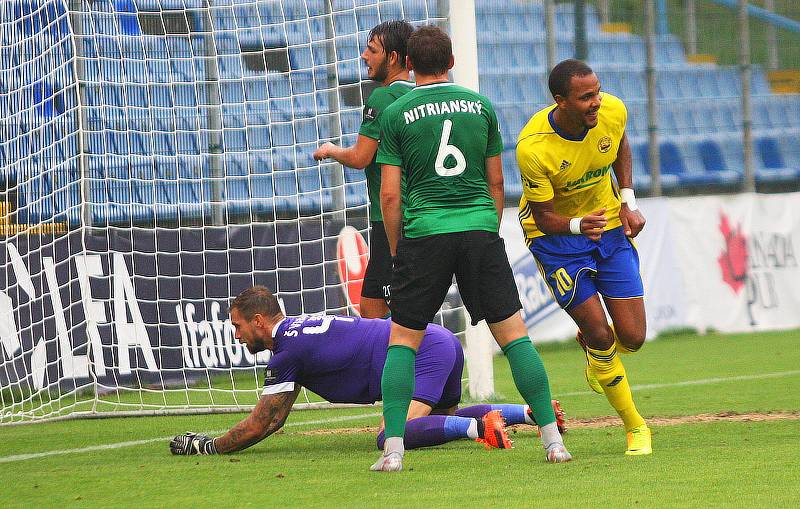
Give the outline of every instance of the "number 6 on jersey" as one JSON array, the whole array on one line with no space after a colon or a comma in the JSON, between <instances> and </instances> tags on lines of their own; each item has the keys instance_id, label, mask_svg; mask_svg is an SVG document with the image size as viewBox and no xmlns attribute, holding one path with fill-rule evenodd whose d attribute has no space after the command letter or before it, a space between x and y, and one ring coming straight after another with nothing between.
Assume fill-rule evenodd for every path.
<instances>
[{"instance_id":1,"label":"number 6 on jersey","mask_svg":"<svg viewBox=\"0 0 800 509\"><path fill-rule=\"evenodd\" d=\"M456 146L448 144L452 128L452 120L446 118L443 123L443 128L440 142L435 163L435 170L438 175L446 177L455 176L464 172L466 168L466 163L465 156ZM456 161L456 165L451 168L445 167L445 161L448 156L452 156Z\"/></svg>"}]
</instances>

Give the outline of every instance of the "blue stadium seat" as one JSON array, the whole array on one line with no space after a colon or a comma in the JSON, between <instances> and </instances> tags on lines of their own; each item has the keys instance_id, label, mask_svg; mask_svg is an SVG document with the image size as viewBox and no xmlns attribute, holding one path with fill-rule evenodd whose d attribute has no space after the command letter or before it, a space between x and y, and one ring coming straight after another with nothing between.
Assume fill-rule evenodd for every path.
<instances>
[{"instance_id":1,"label":"blue stadium seat","mask_svg":"<svg viewBox=\"0 0 800 509\"><path fill-rule=\"evenodd\" d=\"M341 111L339 115L341 124L341 130L343 134L357 133L360 127L362 118L362 114L360 110L351 109L349 110Z\"/></svg>"},{"instance_id":2,"label":"blue stadium seat","mask_svg":"<svg viewBox=\"0 0 800 509\"><path fill-rule=\"evenodd\" d=\"M785 168L785 163L783 157L776 141L772 138L760 138L755 141L756 151L760 159L762 169L772 170Z\"/></svg>"},{"instance_id":3,"label":"blue stadium seat","mask_svg":"<svg viewBox=\"0 0 800 509\"><path fill-rule=\"evenodd\" d=\"M249 163L247 154L232 153L234 154L226 154L224 158L224 173L226 177L233 176L247 176L249 173Z\"/></svg>"},{"instance_id":4,"label":"blue stadium seat","mask_svg":"<svg viewBox=\"0 0 800 509\"><path fill-rule=\"evenodd\" d=\"M386 2L379 4L379 9L380 21L383 22L391 20L404 19L409 19L407 15L405 16L403 15L401 2Z\"/></svg>"},{"instance_id":5,"label":"blue stadium seat","mask_svg":"<svg viewBox=\"0 0 800 509\"><path fill-rule=\"evenodd\" d=\"M248 78L243 81L244 95L246 102L250 103L252 101L263 101L267 100L269 96L268 93L267 83L263 78L259 77L260 78Z\"/></svg>"},{"instance_id":6,"label":"blue stadium seat","mask_svg":"<svg viewBox=\"0 0 800 509\"><path fill-rule=\"evenodd\" d=\"M796 130L792 130L790 131L785 131L777 135L778 140L781 151L785 159L787 167L791 168L795 170L800 170L800 144L797 143L798 138L798 134Z\"/></svg>"},{"instance_id":7,"label":"blue stadium seat","mask_svg":"<svg viewBox=\"0 0 800 509\"><path fill-rule=\"evenodd\" d=\"M800 175L800 168L794 168L788 167L778 144L774 138L768 137L763 138L759 138L755 140L755 148L756 178L760 181L784 181L797 179Z\"/></svg>"},{"instance_id":8,"label":"blue stadium seat","mask_svg":"<svg viewBox=\"0 0 800 509\"><path fill-rule=\"evenodd\" d=\"M270 125L271 133L271 142L272 146L292 146L294 143L294 129L292 123L286 122L282 123L274 123Z\"/></svg>"},{"instance_id":9,"label":"blue stadium seat","mask_svg":"<svg viewBox=\"0 0 800 509\"><path fill-rule=\"evenodd\" d=\"M278 172L273 174L272 183L274 187L274 200L276 208L284 212L295 214L299 208L298 196L299 192L296 174L293 172Z\"/></svg>"},{"instance_id":10,"label":"blue stadium seat","mask_svg":"<svg viewBox=\"0 0 800 509\"><path fill-rule=\"evenodd\" d=\"M366 184L362 182L345 184L345 203L348 208L364 207L369 203Z\"/></svg>"},{"instance_id":11,"label":"blue stadium seat","mask_svg":"<svg viewBox=\"0 0 800 509\"><path fill-rule=\"evenodd\" d=\"M520 173L517 165L515 148L506 148L501 155L501 158L503 162L503 171L505 195L514 199L518 199L522 194L522 187ZM509 206L513 206L512 204L508 204Z\"/></svg>"},{"instance_id":12,"label":"blue stadium seat","mask_svg":"<svg viewBox=\"0 0 800 509\"><path fill-rule=\"evenodd\" d=\"M249 171L251 175L263 175L272 173L273 169L273 155L271 151L259 150L252 150L248 152L249 160Z\"/></svg>"},{"instance_id":13,"label":"blue stadium seat","mask_svg":"<svg viewBox=\"0 0 800 509\"><path fill-rule=\"evenodd\" d=\"M308 69L312 67L313 62L311 50L310 46L291 46L288 50L289 60L290 66L292 70Z\"/></svg>"},{"instance_id":14,"label":"blue stadium seat","mask_svg":"<svg viewBox=\"0 0 800 509\"><path fill-rule=\"evenodd\" d=\"M262 25L280 25L284 20L284 15L281 2L257 2L258 16L262 21Z\"/></svg>"},{"instance_id":15,"label":"blue stadium seat","mask_svg":"<svg viewBox=\"0 0 800 509\"><path fill-rule=\"evenodd\" d=\"M267 149L271 148L270 127L266 126L249 126L247 129L247 140L249 149Z\"/></svg>"},{"instance_id":16,"label":"blue stadium seat","mask_svg":"<svg viewBox=\"0 0 800 509\"><path fill-rule=\"evenodd\" d=\"M277 25L261 26L261 33L262 39L265 49L279 48L283 48L287 46L287 35L284 26L280 24L275 24Z\"/></svg>"},{"instance_id":17,"label":"blue stadium seat","mask_svg":"<svg viewBox=\"0 0 800 509\"><path fill-rule=\"evenodd\" d=\"M662 187L667 188L672 188L678 185L682 176L686 173L686 167L679 149L673 142L667 141L659 143L659 161L661 169L660 174ZM649 177L650 173L648 146L646 142L635 144L633 148L636 154L635 159L638 159L638 165L641 169L640 175Z\"/></svg>"},{"instance_id":18,"label":"blue stadium seat","mask_svg":"<svg viewBox=\"0 0 800 509\"><path fill-rule=\"evenodd\" d=\"M360 31L369 31L380 22L377 6L373 5L369 6L356 7L355 11L358 29Z\"/></svg>"},{"instance_id":19,"label":"blue stadium seat","mask_svg":"<svg viewBox=\"0 0 800 509\"><path fill-rule=\"evenodd\" d=\"M254 199L261 199L272 198L275 194L272 175L251 175L249 180L251 197Z\"/></svg>"},{"instance_id":20,"label":"blue stadium seat","mask_svg":"<svg viewBox=\"0 0 800 509\"><path fill-rule=\"evenodd\" d=\"M182 132L180 131L176 133L176 150L178 154L188 154L195 155L201 153L198 134L194 132Z\"/></svg>"},{"instance_id":21,"label":"blue stadium seat","mask_svg":"<svg viewBox=\"0 0 800 509\"><path fill-rule=\"evenodd\" d=\"M344 34L356 34L358 31L358 26L354 10L348 10L341 12L334 12L333 18L334 24L334 30L337 35Z\"/></svg>"},{"instance_id":22,"label":"blue stadium seat","mask_svg":"<svg viewBox=\"0 0 800 509\"><path fill-rule=\"evenodd\" d=\"M230 7L219 6L211 11L211 17L212 25L215 30L233 30L237 27L236 20ZM184 8L184 6L178 3L175 8L179 9Z\"/></svg>"},{"instance_id":23,"label":"blue stadium seat","mask_svg":"<svg viewBox=\"0 0 800 509\"><path fill-rule=\"evenodd\" d=\"M671 174L681 176L687 172L686 166L678 146L672 142L666 141L659 144L661 172L668 175Z\"/></svg>"},{"instance_id":24,"label":"blue stadium seat","mask_svg":"<svg viewBox=\"0 0 800 509\"><path fill-rule=\"evenodd\" d=\"M269 96L271 98L283 98L291 96L290 78L288 73L269 73L266 78Z\"/></svg>"},{"instance_id":25,"label":"blue stadium seat","mask_svg":"<svg viewBox=\"0 0 800 509\"><path fill-rule=\"evenodd\" d=\"M362 70L364 67L359 61L353 60L348 61L344 61L336 63L336 72L340 85L356 83L362 75Z\"/></svg>"},{"instance_id":26,"label":"blue stadium seat","mask_svg":"<svg viewBox=\"0 0 800 509\"><path fill-rule=\"evenodd\" d=\"M317 124L315 119L309 119L297 120L294 122L295 140L296 143L306 143L318 141Z\"/></svg>"},{"instance_id":27,"label":"blue stadium seat","mask_svg":"<svg viewBox=\"0 0 800 509\"><path fill-rule=\"evenodd\" d=\"M291 72L290 76L291 84L291 91L293 95L308 93L312 93L315 89L313 72L309 70L303 70L305 71Z\"/></svg>"},{"instance_id":28,"label":"blue stadium seat","mask_svg":"<svg viewBox=\"0 0 800 509\"><path fill-rule=\"evenodd\" d=\"M404 0L402 1L404 19L411 21L415 21L426 20L429 14L427 9L426 0Z\"/></svg>"},{"instance_id":29,"label":"blue stadium seat","mask_svg":"<svg viewBox=\"0 0 800 509\"><path fill-rule=\"evenodd\" d=\"M721 151L717 143L709 140L699 142L698 147L698 153L701 159L701 161L706 172L713 173L728 171L728 168L725 162Z\"/></svg>"},{"instance_id":30,"label":"blue stadium seat","mask_svg":"<svg viewBox=\"0 0 800 509\"><path fill-rule=\"evenodd\" d=\"M784 101L771 100L773 97L769 97L767 101L763 106L763 109L766 110L767 121L767 127L783 129L791 126L791 122L787 113ZM755 117L756 109L763 111L762 108L754 108L753 111Z\"/></svg>"},{"instance_id":31,"label":"blue stadium seat","mask_svg":"<svg viewBox=\"0 0 800 509\"><path fill-rule=\"evenodd\" d=\"M768 78L762 67L758 65L753 65L751 68L751 93L754 95L771 95L772 93Z\"/></svg>"}]
</instances>

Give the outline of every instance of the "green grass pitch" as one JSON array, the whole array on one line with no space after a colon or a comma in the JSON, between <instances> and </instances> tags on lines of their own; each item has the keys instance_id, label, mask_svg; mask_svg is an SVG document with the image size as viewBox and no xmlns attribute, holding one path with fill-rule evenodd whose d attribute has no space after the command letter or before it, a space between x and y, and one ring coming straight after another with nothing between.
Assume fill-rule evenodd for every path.
<instances>
[{"instance_id":1,"label":"green grass pitch","mask_svg":"<svg viewBox=\"0 0 800 509\"><path fill-rule=\"evenodd\" d=\"M559 398L574 426L564 438L576 460L568 464L546 465L538 440L530 430L517 430L514 450L484 450L479 444L463 441L407 453L404 471L398 474L371 473L368 468L378 455L373 433L359 428L377 425L379 408L294 411L284 431L237 455L206 457L174 457L169 454L167 437L188 430L222 432L240 419L240 415L214 415L76 420L0 428L0 507L426 507L581 507L741 507L767 504L772 507L800 506L800 343L800 330L746 335L669 336L648 343L641 353L624 358L639 409L647 417L664 419L653 425L654 455L646 457L625 457L625 436L617 421L598 426L596 419L613 414L604 398L589 392L582 379L582 354L574 343L541 347L555 397ZM496 389L501 400L519 401L502 356L495 363Z\"/></svg>"}]
</instances>

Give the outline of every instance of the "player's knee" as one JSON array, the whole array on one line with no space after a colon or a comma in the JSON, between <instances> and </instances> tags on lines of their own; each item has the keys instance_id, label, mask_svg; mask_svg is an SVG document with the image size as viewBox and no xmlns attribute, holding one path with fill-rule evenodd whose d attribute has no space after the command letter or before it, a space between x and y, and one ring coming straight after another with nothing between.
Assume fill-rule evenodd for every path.
<instances>
[{"instance_id":1,"label":"player's knee","mask_svg":"<svg viewBox=\"0 0 800 509\"><path fill-rule=\"evenodd\" d=\"M618 340L624 348L631 352L636 352L642 347L645 341L645 331L634 331L632 332L626 332L618 333Z\"/></svg>"},{"instance_id":2,"label":"player's knee","mask_svg":"<svg viewBox=\"0 0 800 509\"><path fill-rule=\"evenodd\" d=\"M595 327L585 328L581 328L586 344L593 349L606 350L614 344L614 337L613 332L607 324L599 324Z\"/></svg>"}]
</instances>

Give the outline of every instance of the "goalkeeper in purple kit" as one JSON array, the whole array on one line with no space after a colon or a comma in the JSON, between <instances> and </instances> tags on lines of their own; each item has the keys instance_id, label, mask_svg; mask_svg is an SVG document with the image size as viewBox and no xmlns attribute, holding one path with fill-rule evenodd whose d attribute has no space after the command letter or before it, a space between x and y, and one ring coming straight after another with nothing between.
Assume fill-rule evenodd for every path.
<instances>
[{"instance_id":1,"label":"goalkeeper in purple kit","mask_svg":"<svg viewBox=\"0 0 800 509\"><path fill-rule=\"evenodd\" d=\"M391 323L386 320L332 315L284 316L274 295L267 288L258 286L243 291L231 304L230 314L236 337L252 354L267 349L273 352L266 368L262 395L252 413L220 438L212 438L202 434L188 433L176 436L170 443L171 453L181 455L229 453L239 451L257 443L282 427L301 388L305 387L331 402L368 404L381 400L381 375L386 356ZM492 447L507 448L512 446L503 424L535 424L528 407L524 405L479 405L457 410L461 395L463 353L458 339L445 328L431 324L427 327L417 358L416 387L408 415L405 447L412 448L437 445L461 438L473 439ZM383 449L384 439L382 431L378 436L377 447Z\"/></svg>"}]
</instances>

